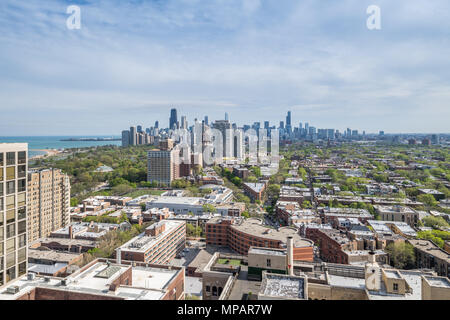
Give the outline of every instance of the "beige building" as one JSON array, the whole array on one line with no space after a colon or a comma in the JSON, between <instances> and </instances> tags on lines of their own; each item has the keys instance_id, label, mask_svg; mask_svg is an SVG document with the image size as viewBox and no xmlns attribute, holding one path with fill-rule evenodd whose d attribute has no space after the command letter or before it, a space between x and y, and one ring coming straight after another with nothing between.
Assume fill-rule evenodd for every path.
<instances>
[{"instance_id":1,"label":"beige building","mask_svg":"<svg viewBox=\"0 0 450 320\"><path fill-rule=\"evenodd\" d=\"M0 287L26 273L27 269L27 242L26 238L27 228L27 209L26 205L27 195L27 188L28 144L15 143L13 144L0 144Z\"/></svg>"},{"instance_id":2,"label":"beige building","mask_svg":"<svg viewBox=\"0 0 450 320\"><path fill-rule=\"evenodd\" d=\"M173 180L179 178L179 161L177 157L178 150L159 150L155 149L148 152L148 182L156 182L161 185L163 184L169 187Z\"/></svg>"},{"instance_id":3,"label":"beige building","mask_svg":"<svg viewBox=\"0 0 450 320\"><path fill-rule=\"evenodd\" d=\"M65 227L70 224L70 181L69 176L65 174L59 169L43 169L45 170L32 171L28 173L28 230L28 241L33 243L36 239L48 237L54 231Z\"/></svg>"}]
</instances>

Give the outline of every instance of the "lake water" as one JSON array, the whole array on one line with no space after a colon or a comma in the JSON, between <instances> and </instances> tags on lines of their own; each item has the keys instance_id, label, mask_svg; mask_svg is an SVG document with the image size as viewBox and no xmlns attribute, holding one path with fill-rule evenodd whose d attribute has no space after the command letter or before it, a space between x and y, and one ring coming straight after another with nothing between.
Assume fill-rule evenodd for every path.
<instances>
[{"instance_id":1,"label":"lake water","mask_svg":"<svg viewBox=\"0 0 450 320\"><path fill-rule=\"evenodd\" d=\"M61 139L78 138L121 138L116 136L63 136L29 137L23 136L25 137L0 137L0 143L28 143L29 154L29 158L33 157L33 156L45 154L45 152L39 151L36 151L42 149L57 149L78 148L98 146L113 145L120 146L122 141L61 141Z\"/></svg>"}]
</instances>

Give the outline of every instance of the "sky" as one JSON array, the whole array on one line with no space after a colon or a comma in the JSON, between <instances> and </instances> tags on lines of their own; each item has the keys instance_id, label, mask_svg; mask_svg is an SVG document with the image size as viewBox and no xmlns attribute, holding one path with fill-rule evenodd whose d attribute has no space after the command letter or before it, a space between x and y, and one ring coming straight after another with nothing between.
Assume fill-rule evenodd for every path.
<instances>
[{"instance_id":1,"label":"sky","mask_svg":"<svg viewBox=\"0 0 450 320\"><path fill-rule=\"evenodd\" d=\"M153 126L156 119L163 126L167 126L171 107L177 107L179 116L185 115L191 124L195 118L223 119L227 111L231 121L239 125L268 120L274 125L285 119L287 111L292 111L293 126L307 122L310 126L343 130L350 128L373 133L383 130L387 133L450 133L450 2L446 0L221 0L45 0L1 0L0 8L0 136L55 135L117 135L131 125ZM369 16L366 11L371 4L381 8L381 30L369 30L365 24ZM81 29L69 30L65 24L69 16L66 12L68 5L80 6Z\"/></svg>"}]
</instances>

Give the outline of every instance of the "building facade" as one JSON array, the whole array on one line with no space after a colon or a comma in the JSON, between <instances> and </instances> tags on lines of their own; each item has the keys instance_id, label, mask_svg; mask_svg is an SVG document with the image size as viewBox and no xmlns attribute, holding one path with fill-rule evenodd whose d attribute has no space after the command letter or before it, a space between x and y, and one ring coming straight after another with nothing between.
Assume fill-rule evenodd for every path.
<instances>
[{"instance_id":1,"label":"building facade","mask_svg":"<svg viewBox=\"0 0 450 320\"><path fill-rule=\"evenodd\" d=\"M28 144L0 144L0 287L1 287L27 272L27 241L26 237L27 231L27 188Z\"/></svg>"},{"instance_id":2,"label":"building facade","mask_svg":"<svg viewBox=\"0 0 450 320\"><path fill-rule=\"evenodd\" d=\"M59 169L44 169L46 170L32 171L28 173L28 199L27 203L28 215L27 224L28 222L28 242L32 242L40 238L44 238L49 236L51 232L64 227L70 224L70 178Z\"/></svg>"}]
</instances>

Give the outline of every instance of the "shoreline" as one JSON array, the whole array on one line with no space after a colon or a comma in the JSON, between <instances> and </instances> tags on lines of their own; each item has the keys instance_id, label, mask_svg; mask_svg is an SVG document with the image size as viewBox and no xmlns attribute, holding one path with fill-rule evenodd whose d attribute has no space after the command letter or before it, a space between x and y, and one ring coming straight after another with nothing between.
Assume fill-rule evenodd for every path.
<instances>
[{"instance_id":1,"label":"shoreline","mask_svg":"<svg viewBox=\"0 0 450 320\"><path fill-rule=\"evenodd\" d=\"M54 156L58 154L64 152L56 149L31 149L31 151L34 151L45 152L45 154L38 155L32 156L34 157L29 158L29 160L35 160L42 159L47 157Z\"/></svg>"}]
</instances>

